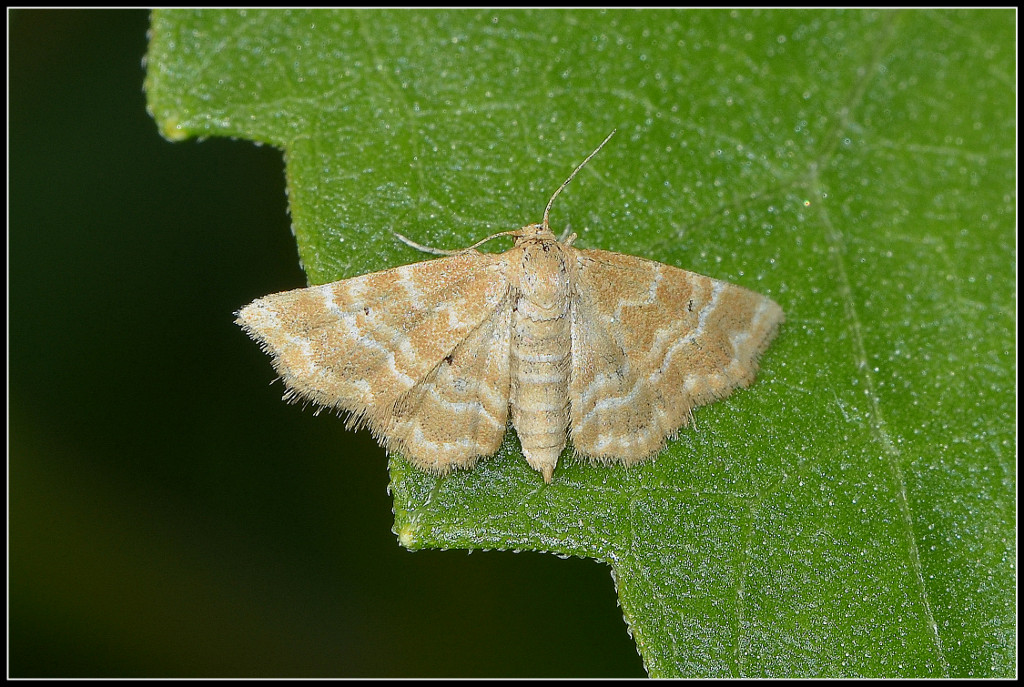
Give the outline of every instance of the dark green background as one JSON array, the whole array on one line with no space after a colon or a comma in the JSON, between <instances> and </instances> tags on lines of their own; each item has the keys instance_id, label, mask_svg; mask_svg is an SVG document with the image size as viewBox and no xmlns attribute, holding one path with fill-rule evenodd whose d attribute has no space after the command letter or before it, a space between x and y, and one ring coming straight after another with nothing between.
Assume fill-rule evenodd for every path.
<instances>
[{"instance_id":1,"label":"dark green background","mask_svg":"<svg viewBox=\"0 0 1024 687\"><path fill-rule=\"evenodd\" d=\"M529 676L644 675L642 665L622 620L607 566L533 553L406 552L394 537L385 456L365 432L349 433L341 421L282 403L266 356L232 324L234 310L263 293L305 285L287 215L282 156L276 149L222 139L171 144L159 137L142 92L148 13L140 11L16 11L10 21L10 509L10 675L15 676Z\"/></svg>"}]
</instances>

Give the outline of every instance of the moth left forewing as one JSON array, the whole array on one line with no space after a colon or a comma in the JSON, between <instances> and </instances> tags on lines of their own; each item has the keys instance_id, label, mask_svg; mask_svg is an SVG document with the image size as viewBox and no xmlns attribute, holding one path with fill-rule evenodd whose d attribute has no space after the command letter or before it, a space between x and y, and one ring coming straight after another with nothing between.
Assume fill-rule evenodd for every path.
<instances>
[{"instance_id":1,"label":"moth left forewing","mask_svg":"<svg viewBox=\"0 0 1024 687\"><path fill-rule=\"evenodd\" d=\"M273 364L286 385L288 399L302 399L351 413L350 423L384 427L396 399L420 381L504 301L508 285L500 265L490 256L474 252L418 263L327 284L271 295L254 301L239 312L237 322L273 356Z\"/></svg>"},{"instance_id":2,"label":"moth left forewing","mask_svg":"<svg viewBox=\"0 0 1024 687\"><path fill-rule=\"evenodd\" d=\"M632 463L654 455L679 428L687 424L693 408L727 396L737 387L748 385L756 375L759 354L768 346L783 318L782 309L770 299L736 285L644 259L607 251L583 250L578 252L576 284L577 302L573 315L573 363L570 380L571 416L570 435L577 452L600 460Z\"/></svg>"}]
</instances>

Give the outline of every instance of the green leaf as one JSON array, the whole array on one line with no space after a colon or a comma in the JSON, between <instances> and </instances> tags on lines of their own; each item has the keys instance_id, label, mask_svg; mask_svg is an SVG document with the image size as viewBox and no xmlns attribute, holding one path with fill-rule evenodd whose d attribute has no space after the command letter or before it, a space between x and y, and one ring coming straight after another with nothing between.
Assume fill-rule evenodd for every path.
<instances>
[{"instance_id":1,"label":"green leaf","mask_svg":"<svg viewBox=\"0 0 1024 687\"><path fill-rule=\"evenodd\" d=\"M475 470L437 478L391 458L396 533L406 547L529 549L600 559L611 565L624 614L650 673L657 676L1012 676L1015 672L1015 15L1008 11L162 11L154 14L146 84L150 110L167 138L231 135L281 147L287 155L288 191L300 253L311 284L419 260L425 257L393 239L392 230L433 246L459 249L493 233L537 221L552 190L612 128L620 133L557 200L551 224L571 224L580 245L643 256L750 287L779 301L788 318L753 387L695 413L695 422L653 462L633 469L593 466L565 456L549 486L523 462L515 436Z\"/></svg>"}]
</instances>

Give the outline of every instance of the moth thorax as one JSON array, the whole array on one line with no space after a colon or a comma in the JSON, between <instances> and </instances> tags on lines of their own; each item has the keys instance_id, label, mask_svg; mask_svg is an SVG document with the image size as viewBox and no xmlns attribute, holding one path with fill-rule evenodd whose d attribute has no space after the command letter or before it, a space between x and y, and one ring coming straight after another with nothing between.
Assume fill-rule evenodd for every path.
<instances>
[{"instance_id":1,"label":"moth thorax","mask_svg":"<svg viewBox=\"0 0 1024 687\"><path fill-rule=\"evenodd\" d=\"M514 266L510 280L534 315L541 320L567 314L571 275L570 255L557 240L537 239L528 242L519 247L520 258Z\"/></svg>"}]
</instances>

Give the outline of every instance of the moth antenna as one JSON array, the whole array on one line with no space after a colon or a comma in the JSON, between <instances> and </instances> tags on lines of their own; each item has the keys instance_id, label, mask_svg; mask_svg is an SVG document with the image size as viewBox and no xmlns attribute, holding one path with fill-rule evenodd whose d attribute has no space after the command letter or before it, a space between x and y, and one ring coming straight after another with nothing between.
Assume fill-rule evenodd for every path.
<instances>
[{"instance_id":1,"label":"moth antenna","mask_svg":"<svg viewBox=\"0 0 1024 687\"><path fill-rule=\"evenodd\" d=\"M549 227L548 219L550 210L556 198L559 194L572 180L576 175L604 146L616 132L614 128L613 130L596 149L585 158L554 193L550 199L545 209L542 224L545 228Z\"/></svg>"},{"instance_id":2,"label":"moth antenna","mask_svg":"<svg viewBox=\"0 0 1024 687\"><path fill-rule=\"evenodd\" d=\"M509 235L514 236L518 235L518 231L510 231L500 232L487 237L468 247L456 250L449 250L436 248L420 244L392 230L393 235L402 242L411 247L425 253L437 255L452 256L462 254L475 249L481 245L495 238Z\"/></svg>"},{"instance_id":3,"label":"moth antenna","mask_svg":"<svg viewBox=\"0 0 1024 687\"><path fill-rule=\"evenodd\" d=\"M392 229L392 234L403 243L415 249L429 254L450 256L457 254L462 251L452 250L440 249L418 243L393 230Z\"/></svg>"}]
</instances>

